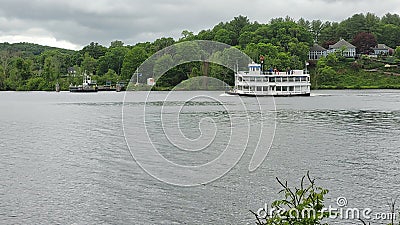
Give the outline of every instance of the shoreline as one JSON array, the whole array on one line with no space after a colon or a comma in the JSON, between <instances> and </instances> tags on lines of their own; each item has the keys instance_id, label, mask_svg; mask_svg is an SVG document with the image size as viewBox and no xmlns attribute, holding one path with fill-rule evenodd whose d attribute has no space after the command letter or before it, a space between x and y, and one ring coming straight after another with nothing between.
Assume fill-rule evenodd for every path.
<instances>
[{"instance_id":1,"label":"shoreline","mask_svg":"<svg viewBox=\"0 0 400 225\"><path fill-rule=\"evenodd\" d=\"M325 90L400 90L400 86L383 87L377 86L363 86L359 87L345 86L346 87L338 86L322 86L324 87L312 88L311 89L312 91ZM19 93L28 92L57 92L54 90L55 91L45 90L33 90L29 91L23 90L0 90L0 93L9 92L21 92ZM154 91L158 91L162 92L167 91L172 91L173 89L174 88L168 89L170 88L162 88L164 89L152 90ZM217 90L185 90L181 89L183 90L173 90L176 91L219 91ZM113 93L116 91L99 91L99 93ZM71 92L68 90L62 90L59 92ZM136 90L139 91L151 91L149 90ZM130 91L136 91L134 90L127 90ZM124 92L126 91L122 91L122 93Z\"/></svg>"}]
</instances>

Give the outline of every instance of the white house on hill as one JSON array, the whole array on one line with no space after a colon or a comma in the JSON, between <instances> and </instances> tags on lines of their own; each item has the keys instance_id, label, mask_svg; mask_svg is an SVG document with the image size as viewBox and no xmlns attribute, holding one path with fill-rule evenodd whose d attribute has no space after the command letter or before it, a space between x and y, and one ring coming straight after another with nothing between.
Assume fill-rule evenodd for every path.
<instances>
[{"instance_id":1,"label":"white house on hill","mask_svg":"<svg viewBox=\"0 0 400 225\"><path fill-rule=\"evenodd\" d=\"M343 39L340 39L338 42L333 45L329 45L329 49L327 50L328 54L331 53L338 51L342 51L343 50L342 54L344 57L348 57L351 58L356 56L356 47Z\"/></svg>"},{"instance_id":2,"label":"white house on hill","mask_svg":"<svg viewBox=\"0 0 400 225\"><path fill-rule=\"evenodd\" d=\"M393 50L393 49L389 47L384 44L379 44L375 47L371 49L374 51L374 55L389 55L391 50L392 52Z\"/></svg>"},{"instance_id":3,"label":"white house on hill","mask_svg":"<svg viewBox=\"0 0 400 225\"><path fill-rule=\"evenodd\" d=\"M321 46L317 44L314 44L310 49L309 53L308 54L308 59L311 60L317 60L321 58L322 57L327 55L327 50Z\"/></svg>"}]
</instances>

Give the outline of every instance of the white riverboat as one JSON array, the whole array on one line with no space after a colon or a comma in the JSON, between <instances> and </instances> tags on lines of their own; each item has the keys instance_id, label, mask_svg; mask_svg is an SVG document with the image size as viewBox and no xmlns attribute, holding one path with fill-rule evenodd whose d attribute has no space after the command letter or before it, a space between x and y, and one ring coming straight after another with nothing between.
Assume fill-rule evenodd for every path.
<instances>
[{"instance_id":1,"label":"white riverboat","mask_svg":"<svg viewBox=\"0 0 400 225\"><path fill-rule=\"evenodd\" d=\"M283 72L277 71L276 69L263 72L261 64L253 63L248 64L248 71L236 71L235 76L235 85L233 90L226 93L247 96L310 96L310 75L302 70L290 70Z\"/></svg>"}]
</instances>

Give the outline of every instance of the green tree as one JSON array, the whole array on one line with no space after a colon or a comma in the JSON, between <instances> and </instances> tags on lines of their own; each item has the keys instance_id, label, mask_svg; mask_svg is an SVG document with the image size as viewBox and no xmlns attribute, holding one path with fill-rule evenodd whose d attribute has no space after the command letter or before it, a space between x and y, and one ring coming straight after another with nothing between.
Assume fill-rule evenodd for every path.
<instances>
[{"instance_id":1,"label":"green tree","mask_svg":"<svg viewBox=\"0 0 400 225\"><path fill-rule=\"evenodd\" d=\"M204 30L200 31L196 37L197 40L213 40L214 38L214 34L215 36L214 32L209 29L208 30Z\"/></svg>"},{"instance_id":2,"label":"green tree","mask_svg":"<svg viewBox=\"0 0 400 225\"><path fill-rule=\"evenodd\" d=\"M277 200L271 204L271 208L278 209L274 211L270 214L269 208L261 210L256 213L250 210L256 217L258 225L314 225L323 224L327 225L327 223L322 223L323 219L327 218L332 215L324 209L324 202L325 196L328 192L328 190L315 185L315 180L310 177L309 173L301 179L299 187L290 188L287 182L282 182L280 179L276 178L282 189L279 193L283 194L283 199Z\"/></svg>"},{"instance_id":3,"label":"green tree","mask_svg":"<svg viewBox=\"0 0 400 225\"><path fill-rule=\"evenodd\" d=\"M229 34L231 35L231 45L238 45L238 39L243 29L244 28L249 25L250 25L249 19L245 16L239 15L240 16L236 17L226 25L228 30L233 33ZM224 43L226 43L225 41Z\"/></svg>"},{"instance_id":4,"label":"green tree","mask_svg":"<svg viewBox=\"0 0 400 225\"><path fill-rule=\"evenodd\" d=\"M81 56L84 56L86 52L87 53L90 54L88 55L95 59L99 59L102 56L107 52L107 48L103 46L98 44L98 43L91 42L88 46L83 47L83 48L80 52Z\"/></svg>"},{"instance_id":5,"label":"green tree","mask_svg":"<svg viewBox=\"0 0 400 225\"><path fill-rule=\"evenodd\" d=\"M124 47L113 47L108 50L105 55L99 58L98 63L98 72L100 75L104 74L110 69L114 70L119 76L121 73L122 66L124 59L125 56L128 51L128 49Z\"/></svg>"},{"instance_id":6,"label":"green tree","mask_svg":"<svg viewBox=\"0 0 400 225\"><path fill-rule=\"evenodd\" d=\"M284 51L288 51L290 41L291 42L306 42L310 47L313 42L312 36L310 32L308 32L305 28L300 26L294 22L288 21L276 20L270 24L269 29L268 36L267 38L271 40L270 42L275 45L284 48Z\"/></svg>"},{"instance_id":7,"label":"green tree","mask_svg":"<svg viewBox=\"0 0 400 225\"><path fill-rule=\"evenodd\" d=\"M97 82L101 84L105 84L107 82L112 82L110 83L115 84L120 81L121 81L121 77L114 71L111 69L109 69L105 74L101 76L96 76L92 78L98 81Z\"/></svg>"},{"instance_id":8,"label":"green tree","mask_svg":"<svg viewBox=\"0 0 400 225\"><path fill-rule=\"evenodd\" d=\"M133 47L132 49L128 51L123 61L121 73L122 78L126 80L128 80L134 73L137 69L147 58L147 54L144 48L140 47Z\"/></svg>"},{"instance_id":9,"label":"green tree","mask_svg":"<svg viewBox=\"0 0 400 225\"><path fill-rule=\"evenodd\" d=\"M9 65L13 56L12 52L7 50L2 50L0 53L0 61L2 68L2 74L5 80L6 77L7 79L7 73L9 69Z\"/></svg>"},{"instance_id":10,"label":"green tree","mask_svg":"<svg viewBox=\"0 0 400 225\"><path fill-rule=\"evenodd\" d=\"M301 42L297 42L299 43L294 42L290 42L288 46L288 52L293 56L295 56L299 57L299 61L300 60L303 62L307 60L308 58L308 52L310 48L308 44L309 43Z\"/></svg>"},{"instance_id":11,"label":"green tree","mask_svg":"<svg viewBox=\"0 0 400 225\"><path fill-rule=\"evenodd\" d=\"M305 18L300 18L297 23L298 25L303 27L307 30L310 30L311 29L311 25L309 21L304 19Z\"/></svg>"},{"instance_id":12,"label":"green tree","mask_svg":"<svg viewBox=\"0 0 400 225\"><path fill-rule=\"evenodd\" d=\"M45 78L51 81L58 79L62 75L67 73L67 68L73 65L68 53L63 53L62 51L58 50L47 50L40 54L40 55L33 63L33 67L37 69L37 74L45 76Z\"/></svg>"},{"instance_id":13,"label":"green tree","mask_svg":"<svg viewBox=\"0 0 400 225\"><path fill-rule=\"evenodd\" d=\"M400 41L398 37L400 36L400 26L397 26L393 24L386 24L382 26L381 31L378 36L378 38L377 38L379 43L383 43L391 47L400 46Z\"/></svg>"},{"instance_id":14,"label":"green tree","mask_svg":"<svg viewBox=\"0 0 400 225\"><path fill-rule=\"evenodd\" d=\"M201 76L202 75L200 71L197 67L193 67L191 73L189 74L189 78L193 78L199 76Z\"/></svg>"},{"instance_id":15,"label":"green tree","mask_svg":"<svg viewBox=\"0 0 400 225\"><path fill-rule=\"evenodd\" d=\"M25 86L25 90L30 91L34 91L47 89L48 83L43 77L33 77L28 80L27 81Z\"/></svg>"},{"instance_id":16,"label":"green tree","mask_svg":"<svg viewBox=\"0 0 400 225\"><path fill-rule=\"evenodd\" d=\"M294 68L296 67L292 67L292 59L289 53L285 52L279 52L275 61L274 62L274 66L280 71L284 71L288 68L290 67Z\"/></svg>"},{"instance_id":17,"label":"green tree","mask_svg":"<svg viewBox=\"0 0 400 225\"><path fill-rule=\"evenodd\" d=\"M397 59L400 59L400 46L397 46L395 50L394 55Z\"/></svg>"},{"instance_id":18,"label":"green tree","mask_svg":"<svg viewBox=\"0 0 400 225\"><path fill-rule=\"evenodd\" d=\"M174 60L171 55L167 54L165 54L157 59L154 66L153 72L155 77L157 81L156 85L160 87L169 87L171 88L182 82L184 80L188 78L188 74L186 70L183 69L187 67L186 66L185 64L175 67L173 67L175 61ZM164 71L168 68L172 68L167 71Z\"/></svg>"},{"instance_id":19,"label":"green tree","mask_svg":"<svg viewBox=\"0 0 400 225\"><path fill-rule=\"evenodd\" d=\"M193 32L187 30L183 30L181 33L182 36L180 40L183 41L187 41L192 40L194 39L194 35Z\"/></svg>"},{"instance_id":20,"label":"green tree","mask_svg":"<svg viewBox=\"0 0 400 225\"><path fill-rule=\"evenodd\" d=\"M230 85L233 85L234 83L234 72L227 68L223 66L216 64L212 63L211 65L210 63L210 77L213 77L218 79Z\"/></svg>"},{"instance_id":21,"label":"green tree","mask_svg":"<svg viewBox=\"0 0 400 225\"><path fill-rule=\"evenodd\" d=\"M5 86L4 82L6 78L3 71L4 70L2 66L0 64L0 91L1 91L5 90Z\"/></svg>"},{"instance_id":22,"label":"green tree","mask_svg":"<svg viewBox=\"0 0 400 225\"><path fill-rule=\"evenodd\" d=\"M367 32L368 30L367 26L366 28L366 23L365 16L361 13L359 14L355 14L351 17L341 22L341 27L342 25L345 29L347 33L348 34L344 37L342 38L350 39L354 37L356 33L362 32L360 31Z\"/></svg>"},{"instance_id":23,"label":"green tree","mask_svg":"<svg viewBox=\"0 0 400 225\"><path fill-rule=\"evenodd\" d=\"M246 46L247 47L243 50L253 61L257 62L260 56L260 55L264 55L264 53L260 47L260 45L253 43L251 43Z\"/></svg>"},{"instance_id":24,"label":"green tree","mask_svg":"<svg viewBox=\"0 0 400 225\"><path fill-rule=\"evenodd\" d=\"M174 44L175 42L173 38L169 37L168 38L162 37L164 38L156 39L152 44L152 53L154 53L163 49Z\"/></svg>"},{"instance_id":25,"label":"green tree","mask_svg":"<svg viewBox=\"0 0 400 225\"><path fill-rule=\"evenodd\" d=\"M384 24L391 24L396 26L400 26L400 16L398 14L394 14L388 13L386 14L382 17L381 22Z\"/></svg>"},{"instance_id":26,"label":"green tree","mask_svg":"<svg viewBox=\"0 0 400 225\"><path fill-rule=\"evenodd\" d=\"M90 55L89 53L85 53L84 58L82 62L82 67L84 71L89 74L96 74L97 60L91 56Z\"/></svg>"},{"instance_id":27,"label":"green tree","mask_svg":"<svg viewBox=\"0 0 400 225\"><path fill-rule=\"evenodd\" d=\"M331 22L327 21L329 22L325 22L324 27L321 31L319 38L319 43L321 44L329 42L335 42L340 39L341 35L341 33L345 32L339 25L339 23L335 22Z\"/></svg>"},{"instance_id":28,"label":"green tree","mask_svg":"<svg viewBox=\"0 0 400 225\"><path fill-rule=\"evenodd\" d=\"M241 48L244 49L245 49L246 46L250 43L254 43L253 40L254 40L256 35L255 32L246 31L246 32L241 33L238 39L238 43Z\"/></svg>"},{"instance_id":29,"label":"green tree","mask_svg":"<svg viewBox=\"0 0 400 225\"><path fill-rule=\"evenodd\" d=\"M324 27L324 25L321 20L313 20L310 25L312 35L313 35L314 42L317 43L319 39L320 34Z\"/></svg>"},{"instance_id":30,"label":"green tree","mask_svg":"<svg viewBox=\"0 0 400 225\"><path fill-rule=\"evenodd\" d=\"M336 71L331 67L329 66L324 66L326 67L319 68L318 71L318 83L322 83L326 85L330 85L334 86L337 85L338 78L337 75Z\"/></svg>"},{"instance_id":31,"label":"green tree","mask_svg":"<svg viewBox=\"0 0 400 225\"><path fill-rule=\"evenodd\" d=\"M233 32L226 29L219 29L216 33L214 37L214 41L216 41L231 45L233 44L233 39L235 34Z\"/></svg>"},{"instance_id":32,"label":"green tree","mask_svg":"<svg viewBox=\"0 0 400 225\"><path fill-rule=\"evenodd\" d=\"M176 44L174 48L175 52L176 53L172 56L175 62L184 63L190 61L195 61L199 59L204 59L207 57L198 44L194 42L183 42Z\"/></svg>"},{"instance_id":33,"label":"green tree","mask_svg":"<svg viewBox=\"0 0 400 225\"><path fill-rule=\"evenodd\" d=\"M114 40L116 41L112 41L110 45L110 48L123 47L124 45L124 43L123 42L119 40Z\"/></svg>"},{"instance_id":34,"label":"green tree","mask_svg":"<svg viewBox=\"0 0 400 225\"><path fill-rule=\"evenodd\" d=\"M250 40L254 43L268 43L272 40L269 39L271 31L268 25L262 25L258 27L256 31L254 31L255 36Z\"/></svg>"},{"instance_id":35,"label":"green tree","mask_svg":"<svg viewBox=\"0 0 400 225\"><path fill-rule=\"evenodd\" d=\"M163 71L167 68L171 68L173 65L174 61L171 55L167 54L165 54L157 59L154 65L153 72L153 73L155 76L155 78L158 78L163 75Z\"/></svg>"},{"instance_id":36,"label":"green tree","mask_svg":"<svg viewBox=\"0 0 400 225\"><path fill-rule=\"evenodd\" d=\"M332 68L337 65L339 61L339 57L338 54L340 53L333 53L335 54L330 54L326 57L323 57L318 60L316 70L316 77L315 84L317 87L319 83L320 84L336 86L339 80L336 71Z\"/></svg>"},{"instance_id":37,"label":"green tree","mask_svg":"<svg viewBox=\"0 0 400 225\"><path fill-rule=\"evenodd\" d=\"M365 20L367 31L367 33L372 33L374 34L378 32L380 22L380 18L374 14L372 13L367 13L365 16Z\"/></svg>"},{"instance_id":38,"label":"green tree","mask_svg":"<svg viewBox=\"0 0 400 225\"><path fill-rule=\"evenodd\" d=\"M55 55L52 55L48 56L44 59L43 74L46 80L52 80L56 79L61 76L60 75L61 63Z\"/></svg>"},{"instance_id":39,"label":"green tree","mask_svg":"<svg viewBox=\"0 0 400 225\"><path fill-rule=\"evenodd\" d=\"M11 90L17 90L22 89L23 86L25 82L31 75L31 69L32 61L28 59L26 60L20 57L16 57L12 59L11 64L11 68L9 72L9 76L5 81L7 87L8 85L8 89L6 86L6 89Z\"/></svg>"}]
</instances>

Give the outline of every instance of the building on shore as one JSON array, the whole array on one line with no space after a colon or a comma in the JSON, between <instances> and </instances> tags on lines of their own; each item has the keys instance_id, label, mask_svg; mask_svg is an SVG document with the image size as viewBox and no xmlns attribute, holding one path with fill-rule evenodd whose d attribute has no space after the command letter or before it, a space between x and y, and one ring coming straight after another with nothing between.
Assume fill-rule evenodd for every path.
<instances>
[{"instance_id":1,"label":"building on shore","mask_svg":"<svg viewBox=\"0 0 400 225\"><path fill-rule=\"evenodd\" d=\"M374 51L374 55L387 55L392 54L390 53L394 51L393 49L389 47L384 44L379 44L375 47L371 49Z\"/></svg>"},{"instance_id":2,"label":"building on shore","mask_svg":"<svg viewBox=\"0 0 400 225\"><path fill-rule=\"evenodd\" d=\"M315 43L310 49L309 53L308 54L308 59L311 60L317 60L327 55L327 49L326 49L319 45Z\"/></svg>"},{"instance_id":3,"label":"building on shore","mask_svg":"<svg viewBox=\"0 0 400 225\"><path fill-rule=\"evenodd\" d=\"M329 45L329 49L327 50L328 54L340 51L343 56L347 58L352 58L356 57L356 47L343 39L340 39L338 42L332 45Z\"/></svg>"}]
</instances>

